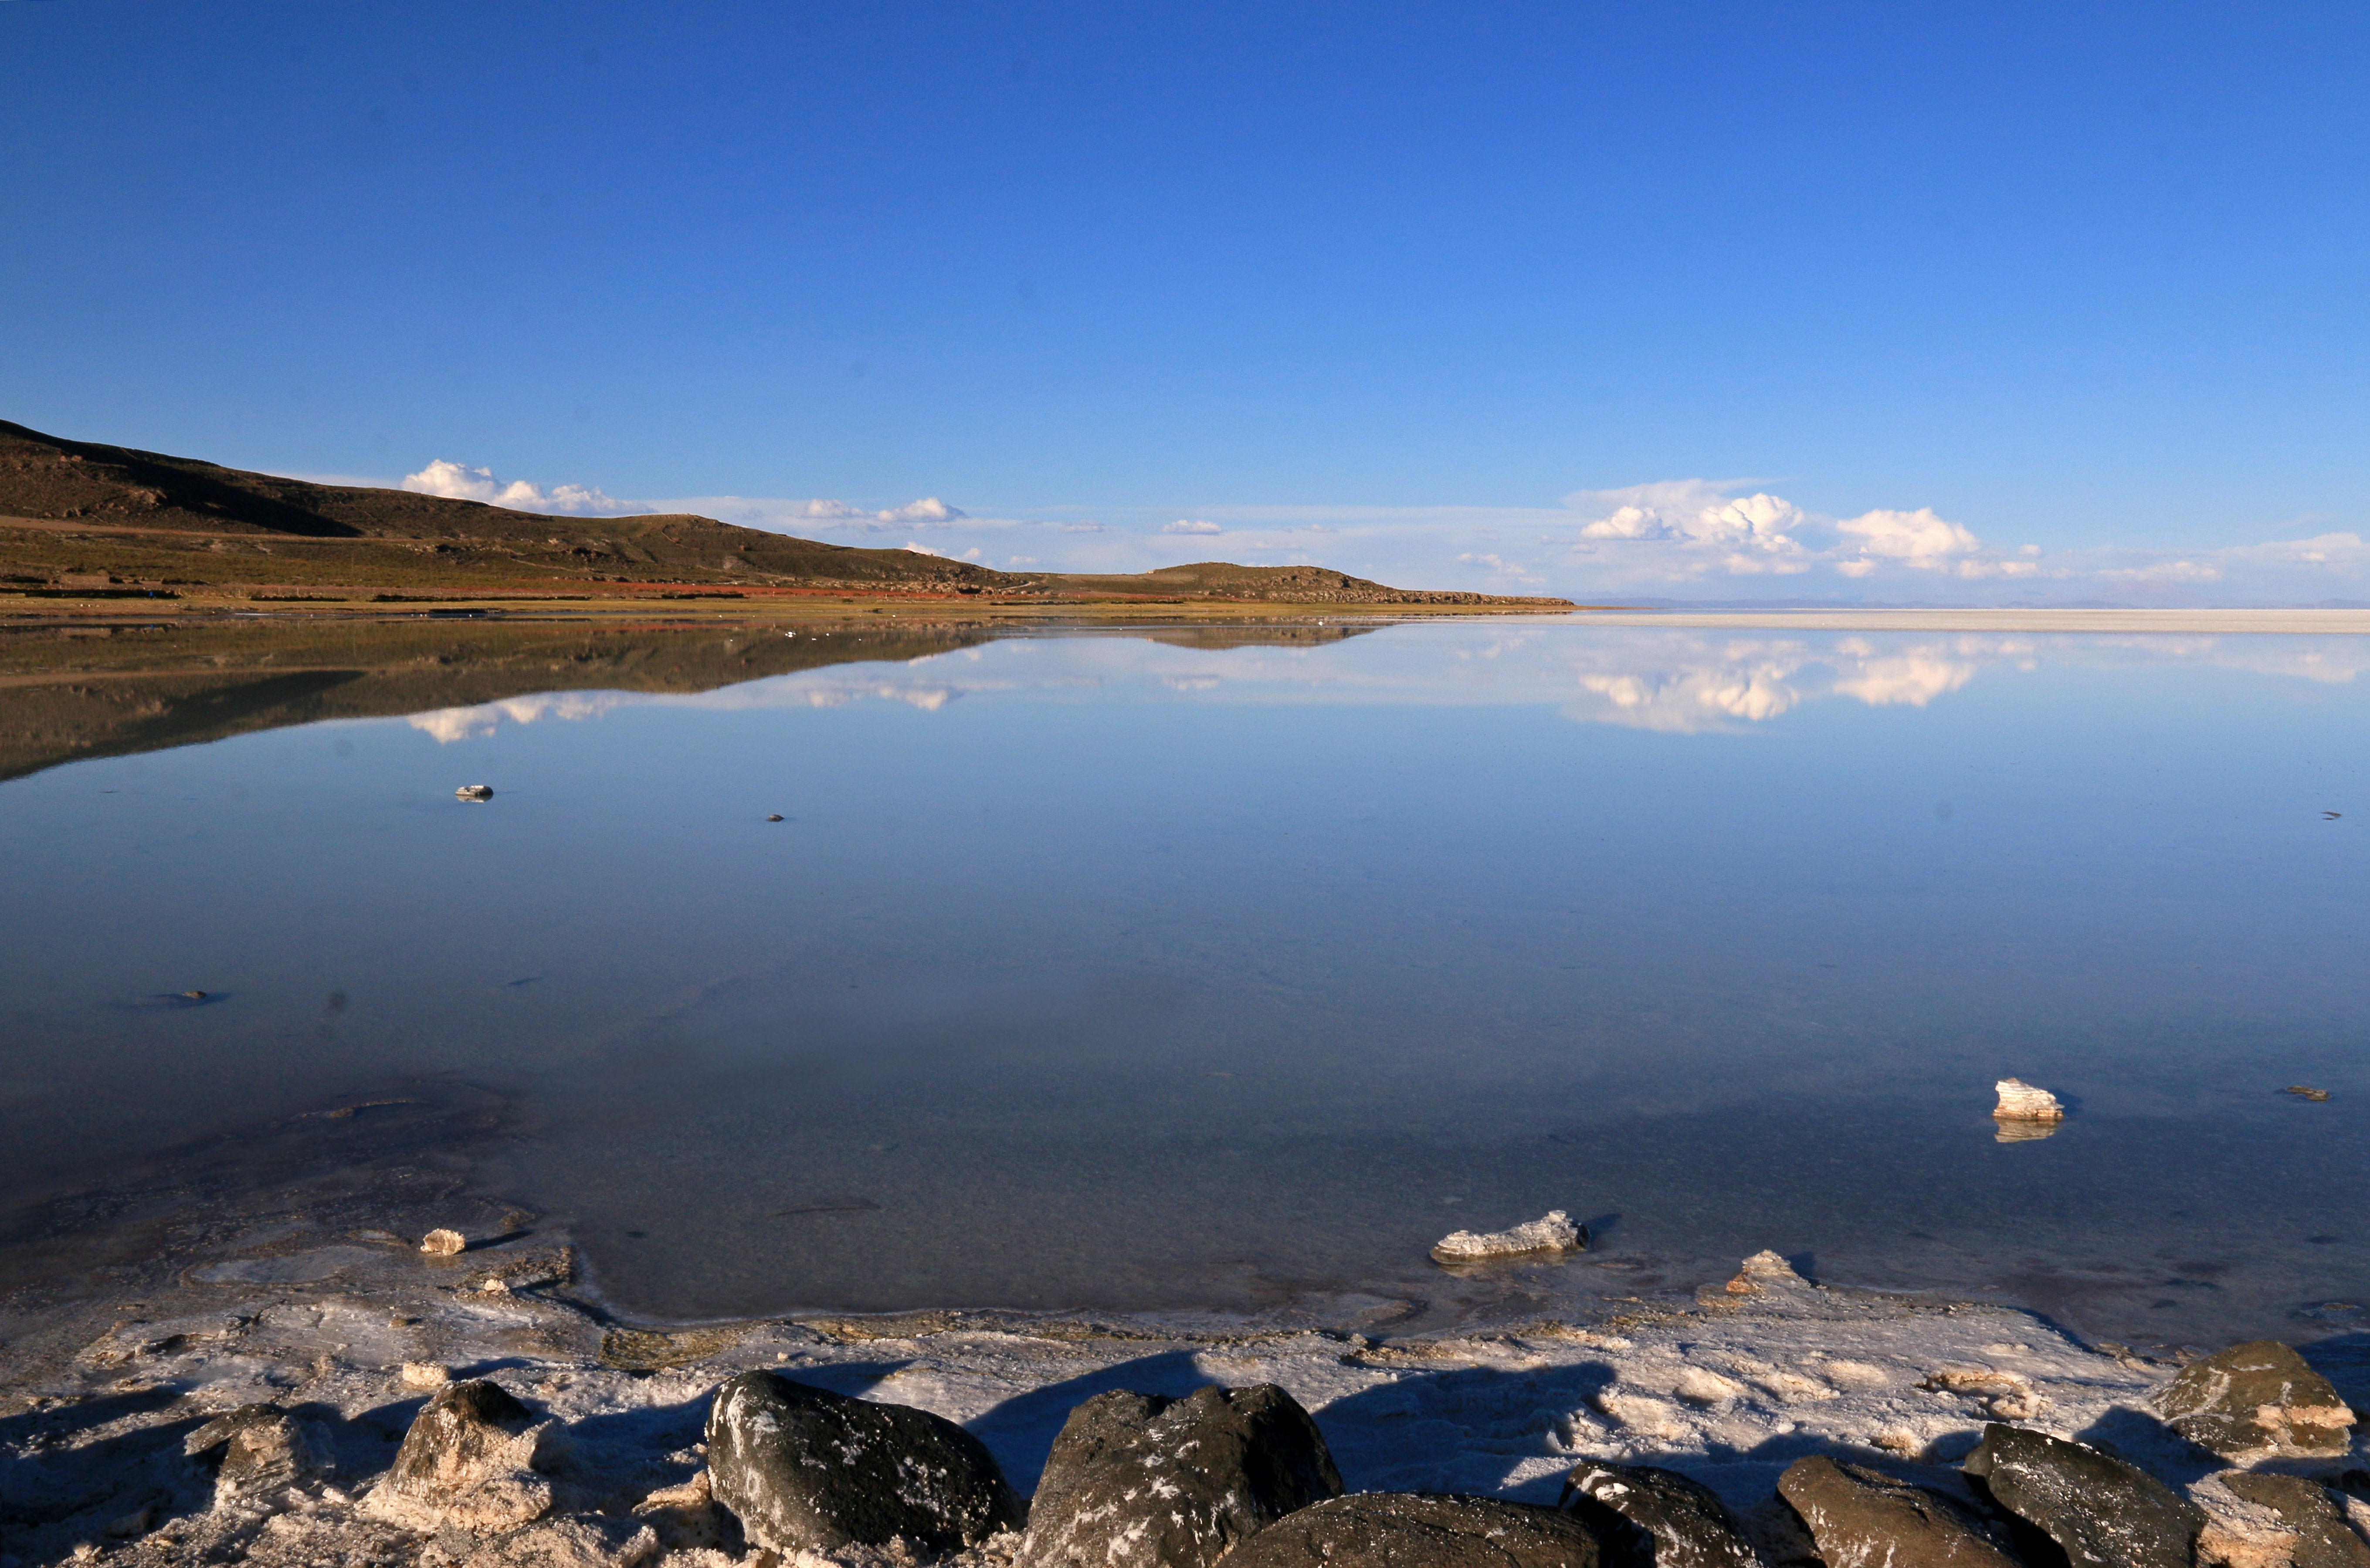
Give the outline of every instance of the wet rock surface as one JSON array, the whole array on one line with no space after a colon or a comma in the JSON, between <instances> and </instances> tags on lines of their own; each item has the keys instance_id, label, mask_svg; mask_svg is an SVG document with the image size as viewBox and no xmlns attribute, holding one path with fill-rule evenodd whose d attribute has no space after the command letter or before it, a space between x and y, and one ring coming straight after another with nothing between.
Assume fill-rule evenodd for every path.
<instances>
[{"instance_id":1,"label":"wet rock surface","mask_svg":"<svg viewBox=\"0 0 2370 1568\"><path fill-rule=\"evenodd\" d=\"M1579 1518L1598 1536L1607 1568L1759 1568L1760 1559L1746 1539L1745 1525L1708 1488L1673 1470L1585 1461L1570 1471L1559 1506Z\"/></svg>"},{"instance_id":2,"label":"wet rock surface","mask_svg":"<svg viewBox=\"0 0 2370 1568\"><path fill-rule=\"evenodd\" d=\"M1963 1467L1994 1502L2043 1532L2065 1553L2073 1568L2192 1568L2207 1517L2200 1507L2137 1468L2085 1446L2033 1431L1994 1424L1985 1428L1983 1440Z\"/></svg>"},{"instance_id":3,"label":"wet rock surface","mask_svg":"<svg viewBox=\"0 0 2370 1568\"><path fill-rule=\"evenodd\" d=\"M1234 1549L1224 1560L1226 1568L1595 1568L1605 1560L1597 1535L1582 1520L1557 1509L1478 1498L1442 1494L1363 1494L1317 1503L1272 1524Z\"/></svg>"},{"instance_id":4,"label":"wet rock surface","mask_svg":"<svg viewBox=\"0 0 2370 1568\"><path fill-rule=\"evenodd\" d=\"M2289 1346L2274 1341L2257 1341L2238 1345L2189 1365L2155 1397L2155 1408L2181 1436L2226 1459L2241 1460L2268 1457L2335 1458L2349 1451L2353 1413L2333 1386Z\"/></svg>"},{"instance_id":5,"label":"wet rock surface","mask_svg":"<svg viewBox=\"0 0 2370 1568\"><path fill-rule=\"evenodd\" d=\"M1819 1455L1796 1461L1781 1477L1778 1491L1808 1528L1826 1568L2020 1568L2008 1531L1957 1498L1897 1476Z\"/></svg>"},{"instance_id":6,"label":"wet rock surface","mask_svg":"<svg viewBox=\"0 0 2370 1568\"><path fill-rule=\"evenodd\" d=\"M937 1551L972 1546L1021 1523L1024 1509L987 1449L961 1427L925 1411L852 1399L762 1370L728 1379L715 1394L707 1429L710 1482L715 1498L732 1513L752 1541L780 1551L823 1551L902 1540Z\"/></svg>"},{"instance_id":7,"label":"wet rock surface","mask_svg":"<svg viewBox=\"0 0 2370 1568\"><path fill-rule=\"evenodd\" d=\"M1205 1568L1238 1542L1283 1516L1342 1493L1342 1482L1314 1421L1288 1393L1271 1383L1234 1390L1207 1386L1180 1400L1118 1391L1096 1396L1074 1409L1057 1436L1029 1514L1029 1528L1016 1561L1020 1568Z\"/></svg>"}]
</instances>

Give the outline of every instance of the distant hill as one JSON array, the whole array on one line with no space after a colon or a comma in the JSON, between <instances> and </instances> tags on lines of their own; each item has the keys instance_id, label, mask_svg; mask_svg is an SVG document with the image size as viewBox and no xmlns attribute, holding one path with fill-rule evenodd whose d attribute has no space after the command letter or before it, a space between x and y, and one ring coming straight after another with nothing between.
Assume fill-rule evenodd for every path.
<instances>
[{"instance_id":1,"label":"distant hill","mask_svg":"<svg viewBox=\"0 0 2370 1568\"><path fill-rule=\"evenodd\" d=\"M586 519L546 515L393 489L323 485L221 467L202 461L58 438L0 420L0 590L128 592L195 588L379 589L422 593L499 589L550 590L557 584L698 585L1051 599L1222 600L1312 603L1559 605L1565 601L1399 589L1314 567L1256 567L1210 562L1128 577L1013 574L905 549L858 549L741 527L690 514Z\"/></svg>"}]
</instances>

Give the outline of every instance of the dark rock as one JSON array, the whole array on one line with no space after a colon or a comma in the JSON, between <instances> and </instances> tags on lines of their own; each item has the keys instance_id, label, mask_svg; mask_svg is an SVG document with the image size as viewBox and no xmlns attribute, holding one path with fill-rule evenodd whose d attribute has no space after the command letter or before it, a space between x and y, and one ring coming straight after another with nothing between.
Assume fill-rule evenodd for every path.
<instances>
[{"instance_id":1,"label":"dark rock","mask_svg":"<svg viewBox=\"0 0 2370 1568\"><path fill-rule=\"evenodd\" d=\"M2087 1447L2030 1430L1992 1424L1964 1466L1967 1474L1980 1481L1991 1500L2045 1532L2066 1554L2072 1568L2193 1568L2206 1516L2201 1509L2136 1468Z\"/></svg>"},{"instance_id":2,"label":"dark rock","mask_svg":"<svg viewBox=\"0 0 2370 1568\"><path fill-rule=\"evenodd\" d=\"M184 1455L201 1458L220 1453L214 1479L218 1490L235 1494L266 1492L293 1484L325 1467L325 1458L301 1425L277 1406L265 1402L246 1405L204 1424L184 1439Z\"/></svg>"},{"instance_id":3,"label":"dark rock","mask_svg":"<svg viewBox=\"0 0 2370 1568\"><path fill-rule=\"evenodd\" d=\"M1266 1384L1230 1391L1209 1385L1180 1400L1112 1391L1074 1408L1054 1443L1029 1515L1029 1529L1015 1563L1023 1568L1207 1568L1237 1542L1287 1514L1342 1493L1341 1481L1314 1421L1283 1390Z\"/></svg>"},{"instance_id":4,"label":"dark rock","mask_svg":"<svg viewBox=\"0 0 2370 1568\"><path fill-rule=\"evenodd\" d=\"M2333 1458L2348 1452L2353 1414L2333 1386L2285 1345L2272 1340L2247 1343L2191 1364L2154 1396L2155 1410L2182 1436L2226 1459L2245 1459L2269 1456Z\"/></svg>"},{"instance_id":5,"label":"dark rock","mask_svg":"<svg viewBox=\"0 0 2370 1568\"><path fill-rule=\"evenodd\" d=\"M834 1551L851 1545L885 1545L896 1539L936 1551L975 1546L1001 1529L1018 1527L1023 1508L984 1446L957 1425L926 1411L847 1398L761 1370L732 1377L717 1390L706 1429L712 1494L734 1515L752 1542L780 1551Z\"/></svg>"},{"instance_id":6,"label":"dark rock","mask_svg":"<svg viewBox=\"0 0 2370 1568\"><path fill-rule=\"evenodd\" d=\"M2226 1488L2242 1500L2272 1510L2298 1535L2293 1550L2293 1568L2370 1568L2370 1547L2349 1528L2343 1514L2330 1494L2319 1484L2301 1477L2262 1472L2229 1472L2217 1477Z\"/></svg>"},{"instance_id":7,"label":"dark rock","mask_svg":"<svg viewBox=\"0 0 2370 1568\"><path fill-rule=\"evenodd\" d=\"M1224 1568L1600 1568L1605 1554L1595 1532L1573 1515L1545 1507L1454 1495L1364 1494L1319 1502L1278 1520L1237 1546L1224 1558Z\"/></svg>"},{"instance_id":8,"label":"dark rock","mask_svg":"<svg viewBox=\"0 0 2370 1568\"><path fill-rule=\"evenodd\" d=\"M1782 1474L1777 1490L1808 1527L1827 1568L2019 1568L2008 1536L1973 1509L1939 1492L1883 1472L1817 1456L1798 1460Z\"/></svg>"},{"instance_id":9,"label":"dark rock","mask_svg":"<svg viewBox=\"0 0 2370 1568\"><path fill-rule=\"evenodd\" d=\"M1607 1568L1759 1568L1759 1558L1747 1541L1744 1524L1708 1489L1683 1474L1664 1469L1626 1466L1589 1461L1576 1466L1568 1475L1559 1506L1591 1527L1605 1548Z\"/></svg>"}]
</instances>

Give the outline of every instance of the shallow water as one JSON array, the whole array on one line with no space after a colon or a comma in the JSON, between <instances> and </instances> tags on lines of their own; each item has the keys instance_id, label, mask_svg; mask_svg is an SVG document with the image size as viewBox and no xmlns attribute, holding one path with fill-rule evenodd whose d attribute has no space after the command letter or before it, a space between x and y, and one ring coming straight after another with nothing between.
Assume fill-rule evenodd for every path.
<instances>
[{"instance_id":1,"label":"shallow water","mask_svg":"<svg viewBox=\"0 0 2370 1568\"><path fill-rule=\"evenodd\" d=\"M516 1110L477 1179L566 1225L619 1309L657 1317L924 1306L1249 1309L1296 1300L1376 1322L1481 1304L1557 1310L1717 1281L1764 1246L1838 1281L1974 1292L2043 1307L2087 1332L2155 1344L2358 1330L2370 1292L2370 1243L2359 1223L2364 1153L2370 638L1738 633L1474 621L1389 626L1320 646L1198 647L1118 633L1017 635L912 659L814 668L686 695L581 691L295 727L55 767L0 785L0 1025L6 1038L5 1178L18 1198L63 1193L157 1150L305 1111L454 1081L498 1090ZM1446 1230L1501 1228L1555 1207L1592 1223L1600 1243L1571 1265L1452 1279L1423 1256ZM2054 1090L2075 1114L2046 1140L1996 1141L1990 1083L2009 1072Z\"/></svg>"}]
</instances>

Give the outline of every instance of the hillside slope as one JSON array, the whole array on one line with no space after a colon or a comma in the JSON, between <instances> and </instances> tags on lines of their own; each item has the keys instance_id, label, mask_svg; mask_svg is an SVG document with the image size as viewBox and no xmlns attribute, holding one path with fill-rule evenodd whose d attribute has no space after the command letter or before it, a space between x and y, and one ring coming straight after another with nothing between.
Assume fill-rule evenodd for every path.
<instances>
[{"instance_id":1,"label":"hillside slope","mask_svg":"<svg viewBox=\"0 0 2370 1568\"><path fill-rule=\"evenodd\" d=\"M546 515L394 489L333 486L230 469L201 461L60 438L0 420L0 591L40 594L173 593L181 589L387 589L431 595L607 583L612 593L675 584L1067 601L1209 601L1560 607L1563 601L1399 589L1316 567L1254 567L1210 562L1135 575L1013 574L905 549L857 549L685 515L581 518Z\"/></svg>"}]
</instances>

